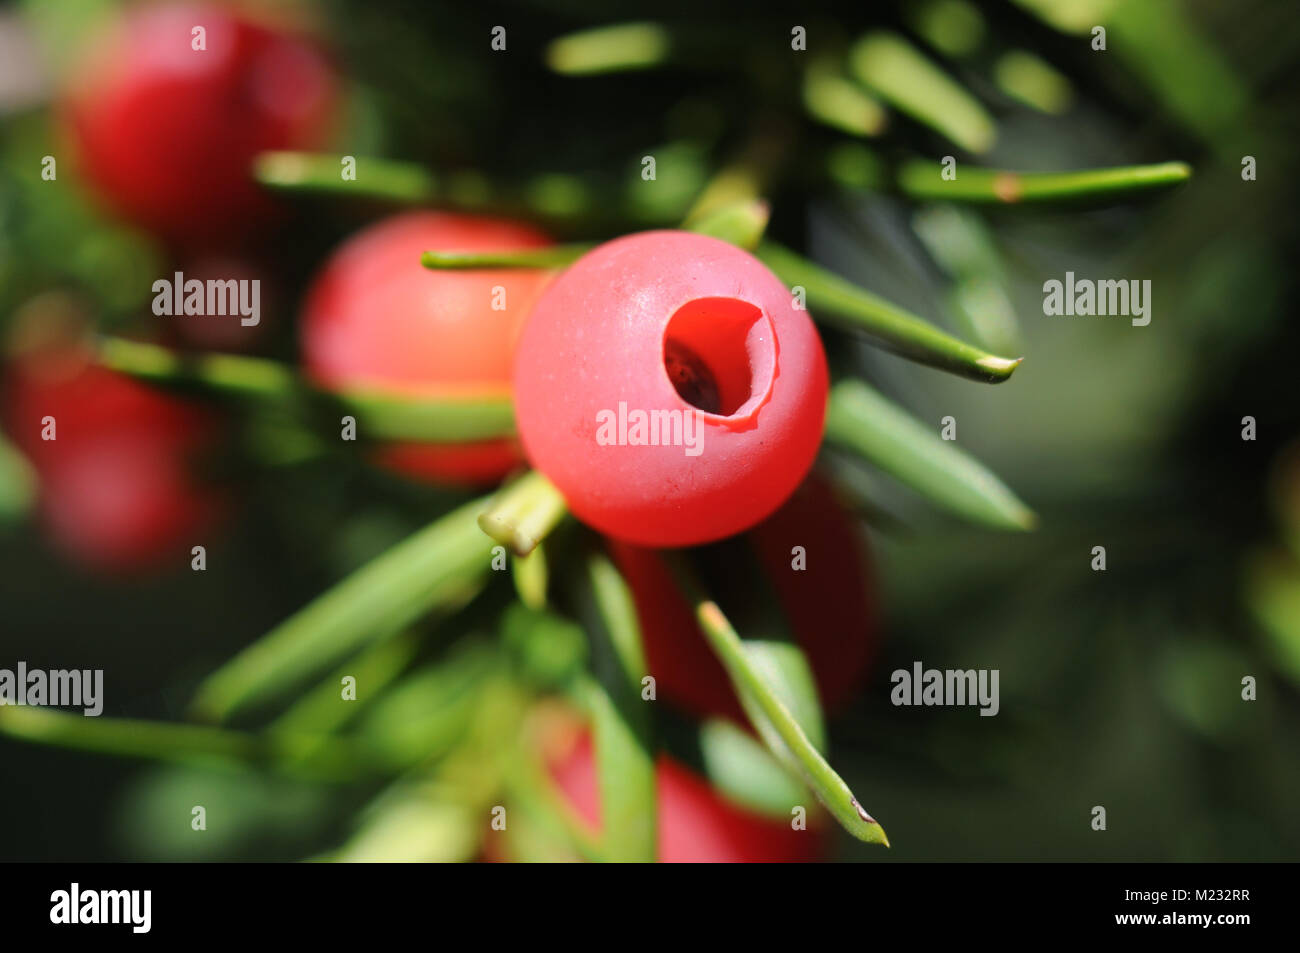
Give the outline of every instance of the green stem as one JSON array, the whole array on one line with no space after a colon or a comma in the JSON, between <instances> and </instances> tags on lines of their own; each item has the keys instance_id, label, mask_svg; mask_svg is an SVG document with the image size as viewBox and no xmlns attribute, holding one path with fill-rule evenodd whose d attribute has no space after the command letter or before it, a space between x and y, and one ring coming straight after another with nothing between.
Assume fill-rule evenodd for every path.
<instances>
[{"instance_id":1,"label":"green stem","mask_svg":"<svg viewBox=\"0 0 1300 953\"><path fill-rule=\"evenodd\" d=\"M1220 43L1200 30L1193 10L1175 0L1146 0L1140 3L1108 3L1106 22L1115 54L1127 72L1143 82L1162 110L1216 151L1221 158L1236 166L1244 150L1239 148L1245 130L1251 129L1256 154L1267 154L1268 149L1260 148L1259 135L1271 125L1258 122L1258 100ZM1090 20L1081 32L1087 33L1099 20Z\"/></svg>"},{"instance_id":2,"label":"green stem","mask_svg":"<svg viewBox=\"0 0 1300 953\"><path fill-rule=\"evenodd\" d=\"M588 241L520 251L498 252L453 252L425 251L420 258L423 267L435 270L455 270L529 268L563 268L596 246ZM770 205L760 198L740 198L710 206L707 210L688 218L686 227L693 231L714 236L753 251L761 239L770 216Z\"/></svg>"},{"instance_id":3,"label":"green stem","mask_svg":"<svg viewBox=\"0 0 1300 953\"><path fill-rule=\"evenodd\" d=\"M584 859L595 862L606 861L605 847L565 798L543 764L539 764L535 750L524 748L518 751L510 770L505 775L504 784L508 800L530 820L539 826L550 839L576 851Z\"/></svg>"},{"instance_id":4,"label":"green stem","mask_svg":"<svg viewBox=\"0 0 1300 953\"><path fill-rule=\"evenodd\" d=\"M350 412L356 416L361 434L371 440L412 440L425 442L456 443L492 440L509 436L514 432L513 404L509 392L469 397L407 398L384 394L351 391L347 392L317 392L323 402L334 404L333 413Z\"/></svg>"},{"instance_id":5,"label":"green stem","mask_svg":"<svg viewBox=\"0 0 1300 953\"><path fill-rule=\"evenodd\" d=\"M601 811L601 852L608 861L645 863L655 861L657 854L656 780L653 750L648 741L648 719L644 702L620 684L614 689L620 697L616 699L594 679L584 676L574 688L591 720Z\"/></svg>"},{"instance_id":6,"label":"green stem","mask_svg":"<svg viewBox=\"0 0 1300 953\"><path fill-rule=\"evenodd\" d=\"M985 41L988 28L981 11L967 0L933 0L926 3L908 4L903 11L911 30L926 41L928 45L949 57L963 60L975 53Z\"/></svg>"},{"instance_id":7,"label":"green stem","mask_svg":"<svg viewBox=\"0 0 1300 953\"><path fill-rule=\"evenodd\" d=\"M792 134L789 129L773 120L765 118L742 145L737 154L712 175L692 203L682 223L681 228L696 230L710 218L729 209L750 210L748 214L761 216L761 226L766 227L767 209L758 204L777 173L788 152Z\"/></svg>"},{"instance_id":8,"label":"green stem","mask_svg":"<svg viewBox=\"0 0 1300 953\"><path fill-rule=\"evenodd\" d=\"M1044 60L1026 50L1012 49L999 56L993 68L993 77L996 84L1006 95L1044 113L1051 115L1061 115L1068 110L1074 98L1074 91L1069 79Z\"/></svg>"},{"instance_id":9,"label":"green stem","mask_svg":"<svg viewBox=\"0 0 1300 953\"><path fill-rule=\"evenodd\" d=\"M355 161L355 178L344 178L344 155L285 151L263 152L254 159L254 178L263 185L276 190L298 192L315 192L405 203L429 202L437 195L437 180L430 171L418 164L367 157L352 157Z\"/></svg>"},{"instance_id":10,"label":"green stem","mask_svg":"<svg viewBox=\"0 0 1300 953\"><path fill-rule=\"evenodd\" d=\"M518 556L527 556L563 518L567 511L567 506L561 493L538 471L530 471L503 488L478 518L478 525L489 537L507 547Z\"/></svg>"},{"instance_id":11,"label":"green stem","mask_svg":"<svg viewBox=\"0 0 1300 953\"><path fill-rule=\"evenodd\" d=\"M311 691L304 695L268 726L268 732L285 736L317 734L327 736L342 727L368 703L374 700L407 668L419 649L420 640L413 632L407 632L395 638L376 644L334 672ZM344 700L342 680L346 677L355 678L356 700Z\"/></svg>"},{"instance_id":12,"label":"green stem","mask_svg":"<svg viewBox=\"0 0 1300 953\"><path fill-rule=\"evenodd\" d=\"M651 716L646 702L641 698L642 680L647 672L638 619L632 593L612 562L603 553L593 552L586 559L586 584L600 620L600 627L617 664L596 666L602 680L583 679L577 690L592 720L601 796L604 844L613 859L647 863L657 858L657 798Z\"/></svg>"},{"instance_id":13,"label":"green stem","mask_svg":"<svg viewBox=\"0 0 1300 953\"><path fill-rule=\"evenodd\" d=\"M969 152L982 153L991 148L996 137L996 127L992 118L979 101L899 35L881 31L864 36L849 52L849 69L856 78L897 109L938 132Z\"/></svg>"},{"instance_id":14,"label":"green stem","mask_svg":"<svg viewBox=\"0 0 1300 953\"><path fill-rule=\"evenodd\" d=\"M412 766L442 757L459 744L479 717L479 706L489 694L497 692L501 677L497 646L471 638L459 640L451 650L379 692L379 686L372 686L373 702L360 715L349 735L388 763ZM358 689L363 691L363 682L358 678Z\"/></svg>"},{"instance_id":15,"label":"green stem","mask_svg":"<svg viewBox=\"0 0 1300 953\"><path fill-rule=\"evenodd\" d=\"M608 635L623 674L633 691L639 693L642 680L648 672L635 602L631 590L611 560L601 552L590 554L586 562L587 575L596 607Z\"/></svg>"},{"instance_id":16,"label":"green stem","mask_svg":"<svg viewBox=\"0 0 1300 953\"><path fill-rule=\"evenodd\" d=\"M813 64L805 73L802 92L804 107L810 116L824 124L853 136L868 137L879 135L887 121L886 111L880 103L854 83L840 75L836 69L825 62Z\"/></svg>"},{"instance_id":17,"label":"green stem","mask_svg":"<svg viewBox=\"0 0 1300 953\"><path fill-rule=\"evenodd\" d=\"M746 709L756 729L767 740L773 731L785 749L772 752L784 760L792 757L815 794L845 829L864 842L890 845L882 826L867 813L847 785L822 756L768 681L719 607L705 595L683 562L676 561L674 567L679 583L695 609L696 617L713 650L728 672L737 690L748 703Z\"/></svg>"},{"instance_id":18,"label":"green stem","mask_svg":"<svg viewBox=\"0 0 1300 953\"><path fill-rule=\"evenodd\" d=\"M703 769L711 785L729 800L771 817L788 821L794 807L806 801L807 789L799 769L792 770L749 730L728 718L710 718L699 724L698 739Z\"/></svg>"},{"instance_id":19,"label":"green stem","mask_svg":"<svg viewBox=\"0 0 1300 953\"><path fill-rule=\"evenodd\" d=\"M940 162L912 159L902 165L896 178L899 191L915 199L935 199L994 204L1043 203L1070 201L1121 200L1131 194L1171 187L1187 180L1192 172L1186 163L1174 161L1156 164L1061 172L1021 172L989 169L958 165L954 179L943 179Z\"/></svg>"},{"instance_id":20,"label":"green stem","mask_svg":"<svg viewBox=\"0 0 1300 953\"><path fill-rule=\"evenodd\" d=\"M671 37L667 29L659 24L645 22L619 24L580 31L557 38L546 47L545 60L551 71L567 75L590 75L652 68L666 61L671 51Z\"/></svg>"},{"instance_id":21,"label":"green stem","mask_svg":"<svg viewBox=\"0 0 1300 953\"><path fill-rule=\"evenodd\" d=\"M1037 520L1034 514L998 477L952 442L941 439L936 427L927 427L860 380L844 380L832 387L826 419L825 440L839 445L875 465L931 501L973 522L1004 530L1022 531L1032 529Z\"/></svg>"},{"instance_id":22,"label":"green stem","mask_svg":"<svg viewBox=\"0 0 1300 953\"><path fill-rule=\"evenodd\" d=\"M547 605L547 592L549 585L549 568L544 545L538 544L529 556L514 556L511 561L513 582L520 600L526 607L538 611L544 610Z\"/></svg>"},{"instance_id":23,"label":"green stem","mask_svg":"<svg viewBox=\"0 0 1300 953\"><path fill-rule=\"evenodd\" d=\"M479 531L476 520L486 500L477 500L449 513L347 577L244 650L203 682L192 705L195 712L206 719L221 720L249 704L263 701L361 647L392 636L434 608L451 611L467 603L480 589L490 564L491 544Z\"/></svg>"},{"instance_id":24,"label":"green stem","mask_svg":"<svg viewBox=\"0 0 1300 953\"><path fill-rule=\"evenodd\" d=\"M953 280L946 296L949 314L964 335L979 345L1000 353L1017 353L1023 350L1023 342L1017 318L1013 308L1001 256L982 217L972 209L946 203L924 207L913 216L913 230L932 258Z\"/></svg>"},{"instance_id":25,"label":"green stem","mask_svg":"<svg viewBox=\"0 0 1300 953\"><path fill-rule=\"evenodd\" d=\"M513 407L508 393L469 397L416 398L370 391L328 391L311 387L299 378L291 367L267 359L223 354L181 354L156 345L107 336L99 342L99 360L102 365L156 385L215 396L289 405L312 405L320 415L331 414L333 427L344 413L356 416L362 437L380 440L400 439L456 443L499 438L513 433Z\"/></svg>"},{"instance_id":26,"label":"green stem","mask_svg":"<svg viewBox=\"0 0 1300 953\"><path fill-rule=\"evenodd\" d=\"M595 246L590 243L567 243L517 251L495 252L455 252L423 251L420 262L423 267L435 270L456 270L529 268L544 269L565 267Z\"/></svg>"},{"instance_id":27,"label":"green stem","mask_svg":"<svg viewBox=\"0 0 1300 953\"><path fill-rule=\"evenodd\" d=\"M264 737L210 726L100 717L92 718L55 710L7 706L0 709L0 734L20 740L106 755L181 763L217 760L263 765L291 775L316 780L345 781L383 768L365 752L343 741L308 735Z\"/></svg>"},{"instance_id":28,"label":"green stem","mask_svg":"<svg viewBox=\"0 0 1300 953\"><path fill-rule=\"evenodd\" d=\"M759 247L758 256L776 272L787 285L806 288L808 306L820 321L868 334L886 348L915 361L979 381L997 383L1007 380L1024 359L996 356L957 339L904 310L773 242L765 241Z\"/></svg>"},{"instance_id":29,"label":"green stem","mask_svg":"<svg viewBox=\"0 0 1300 953\"><path fill-rule=\"evenodd\" d=\"M362 811L359 827L341 846L310 858L315 862L348 863L468 863L475 859L481 848L481 822L487 811L486 806L471 802L458 791L438 783L437 776L428 780L414 781L402 778Z\"/></svg>"},{"instance_id":30,"label":"green stem","mask_svg":"<svg viewBox=\"0 0 1300 953\"><path fill-rule=\"evenodd\" d=\"M157 345L114 337L102 337L98 344L98 360L104 367L156 384L190 388L211 393L246 399L288 401L301 394L299 379L288 366L266 359L213 353L184 355Z\"/></svg>"},{"instance_id":31,"label":"green stem","mask_svg":"<svg viewBox=\"0 0 1300 953\"><path fill-rule=\"evenodd\" d=\"M402 760L414 768L363 810L360 830L341 847L315 859L358 862L445 862L470 860L480 852L483 836L500 836L499 832L487 833L484 820L500 799L504 769L513 765L525 700L515 685L498 672L490 671L463 692L461 730L431 740L431 744L413 744ZM406 719L394 711L400 722L382 725L357 740L371 746L410 729ZM420 694L420 686L407 683L398 690L411 695ZM425 672L440 678L447 668L446 664ZM449 662L453 669L465 661L465 652ZM405 701L396 707L410 709Z\"/></svg>"},{"instance_id":32,"label":"green stem","mask_svg":"<svg viewBox=\"0 0 1300 953\"><path fill-rule=\"evenodd\" d=\"M709 235L751 251L757 248L762 239L770 217L770 204L757 198L727 204L705 214L688 226L691 231L701 234Z\"/></svg>"}]
</instances>

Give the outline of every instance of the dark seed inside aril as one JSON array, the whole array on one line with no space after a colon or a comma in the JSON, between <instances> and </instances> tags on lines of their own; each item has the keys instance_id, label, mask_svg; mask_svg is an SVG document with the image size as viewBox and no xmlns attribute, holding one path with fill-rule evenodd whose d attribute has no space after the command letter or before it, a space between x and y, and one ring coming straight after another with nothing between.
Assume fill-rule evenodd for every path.
<instances>
[{"instance_id":1,"label":"dark seed inside aril","mask_svg":"<svg viewBox=\"0 0 1300 953\"><path fill-rule=\"evenodd\" d=\"M678 394L689 403L707 413L720 414L722 405L716 380L707 365L698 355L680 343L671 340L666 343L664 359L666 370Z\"/></svg>"}]
</instances>

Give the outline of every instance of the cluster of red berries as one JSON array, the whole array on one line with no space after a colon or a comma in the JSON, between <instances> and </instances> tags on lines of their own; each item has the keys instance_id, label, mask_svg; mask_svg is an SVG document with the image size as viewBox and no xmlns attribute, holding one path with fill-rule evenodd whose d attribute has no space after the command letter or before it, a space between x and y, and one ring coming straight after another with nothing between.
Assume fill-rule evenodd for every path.
<instances>
[{"instance_id":1,"label":"cluster of red berries","mask_svg":"<svg viewBox=\"0 0 1300 953\"><path fill-rule=\"evenodd\" d=\"M311 41L215 5L146 5L128 12L77 68L59 110L82 172L106 207L162 239L192 278L218 271L222 279L262 278L238 246L276 216L276 208L248 174L254 156L263 150L321 146L338 110L338 82L327 56ZM6 425L41 476L42 506L51 533L64 549L97 569L120 570L161 564L190 549L221 505L192 469L193 454L212 437L212 426L194 409L89 363L77 345L67 342L8 360L4 414ZM222 333L217 322L174 321L174 330L192 343L235 347L245 345L248 335Z\"/></svg>"},{"instance_id":2,"label":"cluster of red berries","mask_svg":"<svg viewBox=\"0 0 1300 953\"><path fill-rule=\"evenodd\" d=\"M549 477L578 518L602 533L635 595L649 664L666 699L696 716L742 717L729 683L653 547L695 546L743 534L790 627L806 650L828 709L842 707L870 661L872 622L865 551L826 483L809 473L821 441L828 386L826 360L814 325L784 285L755 257L727 242L686 232L659 231L627 236L600 246L557 274L537 269L433 271L420 267L421 252L507 252L540 248L551 241L531 225L423 210L394 216L354 235L325 263L307 293L299 324L304 372L321 387L368 389L416 397L513 395L519 438L456 446L396 442L378 450L380 464L414 477L454 483L494 483L526 461ZM339 96L328 58L308 41L224 11L163 6L133 15L103 55L87 63L65 109L86 175L114 210L181 248L206 247L266 222L275 209L248 177L252 158L263 149L316 147L329 127ZM48 516L56 531L96 564L141 563L169 551L211 516L214 504L185 467L207 426L195 412L106 371L24 360L12 367L4 421L42 473ZM658 768L661 859L794 860L815 856L818 841L733 807L680 765L661 759ZM584 741L552 768L562 790L593 825L599 821L590 744ZM206 56L189 56L193 25L205 25ZM41 440L35 421L57 417L57 440ZM808 567L793 572L790 554L802 546Z\"/></svg>"}]
</instances>

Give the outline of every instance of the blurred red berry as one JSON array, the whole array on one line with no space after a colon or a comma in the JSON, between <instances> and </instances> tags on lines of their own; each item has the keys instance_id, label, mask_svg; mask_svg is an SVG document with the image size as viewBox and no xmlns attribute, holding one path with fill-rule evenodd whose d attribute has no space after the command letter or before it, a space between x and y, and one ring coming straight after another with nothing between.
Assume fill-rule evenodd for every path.
<instances>
[{"instance_id":1,"label":"blurred red berry","mask_svg":"<svg viewBox=\"0 0 1300 953\"><path fill-rule=\"evenodd\" d=\"M420 211L393 216L356 234L331 256L309 291L301 323L303 361L307 374L322 387L368 389L412 396L492 396L510 393L513 350L521 325L551 273L533 269L434 271L420 266L422 251L470 252L513 251L549 245L548 237L524 224L463 215ZM380 450L380 463L424 479L474 484L495 481L521 462L514 440L492 440L463 445L395 444Z\"/></svg>"},{"instance_id":2,"label":"blurred red berry","mask_svg":"<svg viewBox=\"0 0 1300 953\"><path fill-rule=\"evenodd\" d=\"M63 351L26 357L7 368L4 384L3 420L16 445L28 456L40 479L42 514L58 546L86 564L102 571L135 571L173 560L179 566L221 509L213 491L201 485L190 469L192 454L211 437L212 427L207 415L106 369L86 363L83 355ZM43 439L48 417L53 418L54 440Z\"/></svg>"},{"instance_id":3,"label":"blurred red berry","mask_svg":"<svg viewBox=\"0 0 1300 953\"><path fill-rule=\"evenodd\" d=\"M876 616L868 553L854 520L837 502L831 485L814 473L777 512L741 538L756 560L761 576L751 583L773 592L788 628L808 657L824 708L831 715L844 708L864 679L876 648ZM649 671L662 697L697 717L723 716L747 723L730 681L658 552L611 540L609 551L633 592ZM730 605L753 601L753 592L748 591L714 593L725 613ZM802 547L803 570L794 568L795 547Z\"/></svg>"},{"instance_id":4,"label":"blurred red berry","mask_svg":"<svg viewBox=\"0 0 1300 953\"><path fill-rule=\"evenodd\" d=\"M100 42L77 72L68 92L65 111L85 174L111 206L124 217L171 240L189 243L221 242L251 231L273 211L269 198L250 177L253 157L263 150L316 148L324 144L336 112L339 88L331 65L315 44L214 4L147 5L127 14L116 30ZM204 49L194 49L196 28L202 27Z\"/></svg>"},{"instance_id":5,"label":"blurred red berry","mask_svg":"<svg viewBox=\"0 0 1300 953\"><path fill-rule=\"evenodd\" d=\"M658 861L668 863L733 863L810 862L822 858L824 847L824 833L818 829L794 830L788 820L760 815L728 802L701 777L663 754L656 761ZM550 765L553 778L569 803L594 830L600 827L600 805L593 747L590 737L584 734L565 755Z\"/></svg>"},{"instance_id":6,"label":"blurred red berry","mask_svg":"<svg viewBox=\"0 0 1300 953\"><path fill-rule=\"evenodd\" d=\"M650 546L692 545L726 537L751 527L778 508L808 472L821 441L827 395L827 368L820 341L807 313L795 308L790 292L757 258L721 240L686 232L658 231L623 237L600 246L567 268L542 296L522 333L515 364L516 418L529 461L555 483L579 518L610 536Z\"/></svg>"}]
</instances>

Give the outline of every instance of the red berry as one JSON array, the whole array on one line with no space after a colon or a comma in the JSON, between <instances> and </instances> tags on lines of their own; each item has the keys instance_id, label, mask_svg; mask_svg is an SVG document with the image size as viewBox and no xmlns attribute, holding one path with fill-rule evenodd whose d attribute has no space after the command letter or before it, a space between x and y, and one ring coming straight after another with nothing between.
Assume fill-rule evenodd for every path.
<instances>
[{"instance_id":1,"label":"red berry","mask_svg":"<svg viewBox=\"0 0 1300 953\"><path fill-rule=\"evenodd\" d=\"M762 577L751 582L773 592L788 628L808 656L825 710L832 714L843 709L861 683L876 649L876 620L866 545L848 514L836 503L831 485L814 473L777 512L741 538L754 555ZM662 697L698 717L723 716L747 723L734 690L658 552L614 541L610 552L633 592L649 671ZM724 612L753 600L753 592L714 592ZM804 569L793 569L794 547L803 547Z\"/></svg>"},{"instance_id":2,"label":"red berry","mask_svg":"<svg viewBox=\"0 0 1300 953\"><path fill-rule=\"evenodd\" d=\"M85 173L119 214L172 240L222 241L252 228L272 210L268 198L251 179L252 157L264 150L317 148L324 142L335 112L338 84L327 58L310 42L239 16L217 5L150 5L128 15L76 74L65 108ZM205 49L194 49L196 27L202 27Z\"/></svg>"},{"instance_id":3,"label":"red berry","mask_svg":"<svg viewBox=\"0 0 1300 953\"><path fill-rule=\"evenodd\" d=\"M215 495L197 481L190 469L190 456L210 435L210 421L204 414L110 371L86 363L81 355L62 352L27 358L9 369L5 381L4 418L7 430L32 463L40 478L42 515L56 543L79 560L100 570L128 571L151 567L172 558L180 566L192 546L203 542L202 533L221 509ZM46 416L54 419L54 440L43 440Z\"/></svg>"},{"instance_id":4,"label":"red berry","mask_svg":"<svg viewBox=\"0 0 1300 953\"><path fill-rule=\"evenodd\" d=\"M534 269L435 271L420 266L421 251L502 252L540 247L550 243L546 236L525 224L469 216L422 211L397 215L361 231L334 253L309 290L301 325L303 362L310 377L324 387L370 389L417 396L494 396L509 392L514 345L521 325L551 273ZM496 481L521 461L515 441L494 440L459 446L400 443L381 450L380 461L403 472L428 479L476 483Z\"/></svg>"},{"instance_id":5,"label":"red berry","mask_svg":"<svg viewBox=\"0 0 1300 953\"><path fill-rule=\"evenodd\" d=\"M658 861L669 863L726 863L811 862L823 855L824 835L818 829L795 831L787 820L763 816L726 801L705 780L663 754L656 761ZM590 736L582 735L571 750L551 766L552 776L569 803L593 829L600 829L600 810L594 754Z\"/></svg>"},{"instance_id":6,"label":"red berry","mask_svg":"<svg viewBox=\"0 0 1300 953\"><path fill-rule=\"evenodd\" d=\"M679 547L718 539L748 529L778 508L808 472L821 440L827 394L827 368L820 341L807 313L795 308L790 291L752 255L720 240L687 232L657 231L624 237L600 246L567 268L543 295L524 328L515 364L516 418L528 459L556 485L578 517L610 536L647 545Z\"/></svg>"}]
</instances>

